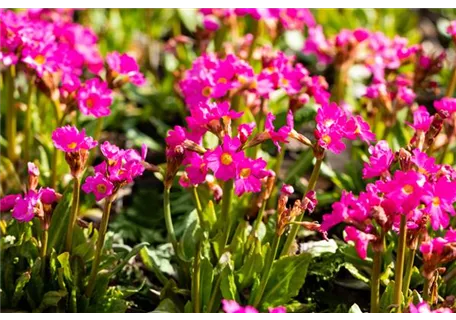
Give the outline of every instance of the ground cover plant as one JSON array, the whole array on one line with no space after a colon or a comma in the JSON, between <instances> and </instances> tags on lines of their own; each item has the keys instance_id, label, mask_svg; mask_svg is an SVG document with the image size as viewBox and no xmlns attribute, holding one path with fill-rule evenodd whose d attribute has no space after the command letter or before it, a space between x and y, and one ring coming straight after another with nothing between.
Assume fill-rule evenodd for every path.
<instances>
[{"instance_id":1,"label":"ground cover plant","mask_svg":"<svg viewBox=\"0 0 456 320\"><path fill-rule=\"evenodd\" d=\"M0 309L5 312L265 312L274 313L295 312L450 313L456 310L456 172L454 168L456 127L456 12L452 10L353 9L333 10L303 9L153 9L135 10L7 9L0 11L1 129Z\"/></svg>"}]
</instances>

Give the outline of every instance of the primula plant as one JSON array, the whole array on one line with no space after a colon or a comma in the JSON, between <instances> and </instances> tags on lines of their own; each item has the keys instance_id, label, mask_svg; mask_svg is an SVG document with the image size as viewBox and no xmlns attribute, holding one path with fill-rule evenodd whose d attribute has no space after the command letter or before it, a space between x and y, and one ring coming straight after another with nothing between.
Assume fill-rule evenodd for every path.
<instances>
[{"instance_id":1,"label":"primula plant","mask_svg":"<svg viewBox=\"0 0 456 320\"><path fill-rule=\"evenodd\" d=\"M208 313L363 312L451 313L456 310L456 172L454 165L456 126L456 23L454 11L433 12L440 17L435 28L443 42L441 46L421 41L415 32L416 14L405 10L345 10L351 24L345 26L337 11L312 9L228 9L107 11L58 9L0 10L2 128L1 243L1 311L66 312L113 312L136 311ZM123 28L134 24L142 34L136 41L130 30L111 36ZM405 19L412 22L379 31L378 26Z\"/></svg>"}]
</instances>

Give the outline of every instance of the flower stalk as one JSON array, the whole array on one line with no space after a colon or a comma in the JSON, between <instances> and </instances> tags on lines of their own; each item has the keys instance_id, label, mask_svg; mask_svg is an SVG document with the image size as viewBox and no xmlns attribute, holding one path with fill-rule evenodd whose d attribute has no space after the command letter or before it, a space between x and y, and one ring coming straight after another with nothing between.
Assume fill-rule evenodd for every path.
<instances>
[{"instance_id":1,"label":"flower stalk","mask_svg":"<svg viewBox=\"0 0 456 320\"><path fill-rule=\"evenodd\" d=\"M178 251L178 244L174 229L171 215L170 198L170 188L172 187L165 185L164 192L164 215L166 227L169 236L175 252L177 255Z\"/></svg>"},{"instance_id":2,"label":"flower stalk","mask_svg":"<svg viewBox=\"0 0 456 320\"><path fill-rule=\"evenodd\" d=\"M382 262L382 251L375 251L373 261L373 266L371 282L371 306L370 313L380 313L380 278Z\"/></svg>"},{"instance_id":3,"label":"flower stalk","mask_svg":"<svg viewBox=\"0 0 456 320\"><path fill-rule=\"evenodd\" d=\"M234 179L229 179L231 180L226 181L223 188L222 206L221 217L221 221L223 222L224 226L223 234L221 242L221 250L225 247L228 242L229 237L231 230L231 218L230 213L233 194L234 188Z\"/></svg>"},{"instance_id":4,"label":"flower stalk","mask_svg":"<svg viewBox=\"0 0 456 320\"><path fill-rule=\"evenodd\" d=\"M407 220L406 215L402 214L401 216L399 237L398 242L398 246L396 262L395 269L395 282L394 297L393 304L397 306L397 311L400 313L402 309L402 286L404 273L405 251L406 247L407 225L406 226Z\"/></svg>"},{"instance_id":5,"label":"flower stalk","mask_svg":"<svg viewBox=\"0 0 456 320\"><path fill-rule=\"evenodd\" d=\"M72 248L73 233L77 218L79 209L80 189L81 182L79 177L74 177L73 180L73 196L70 217L68 223L68 228L66 236L66 243L65 247L67 252L71 252Z\"/></svg>"}]
</instances>

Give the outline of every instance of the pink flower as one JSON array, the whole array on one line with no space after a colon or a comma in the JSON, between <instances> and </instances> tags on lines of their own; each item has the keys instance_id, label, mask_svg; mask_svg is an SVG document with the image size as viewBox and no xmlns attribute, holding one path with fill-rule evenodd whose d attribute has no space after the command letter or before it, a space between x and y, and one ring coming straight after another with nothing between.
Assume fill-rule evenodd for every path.
<instances>
[{"instance_id":1,"label":"pink flower","mask_svg":"<svg viewBox=\"0 0 456 320\"><path fill-rule=\"evenodd\" d=\"M185 170L187 173L189 181L193 185L197 185L202 183L206 180L206 176L208 172L208 165L205 158L195 153L190 153L186 160L190 164Z\"/></svg>"},{"instance_id":2,"label":"pink flower","mask_svg":"<svg viewBox=\"0 0 456 320\"><path fill-rule=\"evenodd\" d=\"M327 64L331 63L333 59L333 55L331 46L330 42L326 39L322 29L322 25L317 25L316 27L310 28L308 32L308 36L305 42L303 52L307 54L313 54L317 56L318 62L323 64Z\"/></svg>"},{"instance_id":3,"label":"pink flower","mask_svg":"<svg viewBox=\"0 0 456 320\"><path fill-rule=\"evenodd\" d=\"M23 61L31 68L36 70L37 74L42 77L45 71L46 72L52 73L58 70L58 62L56 58L56 54L57 46L53 43L41 43L37 48L28 47L24 48L22 61Z\"/></svg>"},{"instance_id":4,"label":"pink flower","mask_svg":"<svg viewBox=\"0 0 456 320\"><path fill-rule=\"evenodd\" d=\"M280 153L281 148L280 143L288 143L287 139L290 133L294 129L293 119L293 115L290 109L287 115L287 124L276 131L273 124L275 117L271 112L266 115L265 126L265 131L269 133L269 136L277 148Z\"/></svg>"},{"instance_id":5,"label":"pink flower","mask_svg":"<svg viewBox=\"0 0 456 320\"><path fill-rule=\"evenodd\" d=\"M439 111L446 111L451 114L454 112L456 112L456 98L452 98L446 97L439 100L434 101L434 107Z\"/></svg>"},{"instance_id":6,"label":"pink flower","mask_svg":"<svg viewBox=\"0 0 456 320\"><path fill-rule=\"evenodd\" d=\"M39 176L40 174L40 172L38 168L34 163L30 162L29 161L27 165L28 167L28 174L32 176Z\"/></svg>"},{"instance_id":7,"label":"pink flower","mask_svg":"<svg viewBox=\"0 0 456 320\"><path fill-rule=\"evenodd\" d=\"M412 171L402 172L404 171L397 170L394 174L393 179L384 183L379 185L379 190L384 193L386 198L392 200L396 206L397 212L406 214L415 209L420 204L420 199L424 192L423 187L426 181L425 175Z\"/></svg>"},{"instance_id":8,"label":"pink flower","mask_svg":"<svg viewBox=\"0 0 456 320\"><path fill-rule=\"evenodd\" d=\"M375 140L375 134L371 132L369 124L363 120L363 118L359 115L352 117L348 120L345 131L346 133L346 137L352 140L356 139L359 136L362 140L366 142L373 141Z\"/></svg>"},{"instance_id":9,"label":"pink flower","mask_svg":"<svg viewBox=\"0 0 456 320\"><path fill-rule=\"evenodd\" d=\"M423 131L425 132L429 130L433 117L430 116L425 106L420 106L418 109L413 112L413 125L408 123L409 126L413 128L417 131Z\"/></svg>"},{"instance_id":10,"label":"pink flower","mask_svg":"<svg viewBox=\"0 0 456 320\"><path fill-rule=\"evenodd\" d=\"M21 198L21 195L19 194L10 194L12 195L7 195L0 200L0 212L8 212L12 209L13 209L17 201L17 200Z\"/></svg>"},{"instance_id":11,"label":"pink flower","mask_svg":"<svg viewBox=\"0 0 456 320\"><path fill-rule=\"evenodd\" d=\"M244 153L241 151L237 151L241 145L240 140L236 137L232 138L227 135L223 138L223 144L212 151L208 151L205 155L205 159L208 163L208 167L213 171L216 178L225 181L235 178L236 174L236 164L244 158Z\"/></svg>"},{"instance_id":12,"label":"pink flower","mask_svg":"<svg viewBox=\"0 0 456 320\"><path fill-rule=\"evenodd\" d=\"M416 95L413 91L412 89L403 86L399 86L397 94L397 98L401 100L407 105L411 105L414 101L416 97Z\"/></svg>"},{"instance_id":13,"label":"pink flower","mask_svg":"<svg viewBox=\"0 0 456 320\"><path fill-rule=\"evenodd\" d=\"M355 245L356 250L361 259L366 259L367 255L367 251L368 245L370 241L375 240L375 236L360 231L354 227L348 225L345 229L346 236L345 237L345 241L350 242L348 241L353 241Z\"/></svg>"},{"instance_id":14,"label":"pink flower","mask_svg":"<svg viewBox=\"0 0 456 320\"><path fill-rule=\"evenodd\" d=\"M69 95L69 94L77 91L78 90L80 86L80 82L79 77L73 74L64 73L62 77L62 81L60 89L61 94L64 95Z\"/></svg>"},{"instance_id":15,"label":"pink flower","mask_svg":"<svg viewBox=\"0 0 456 320\"><path fill-rule=\"evenodd\" d=\"M273 307L268 308L269 313L286 313L286 307L282 306L278 306L280 307L271 308Z\"/></svg>"},{"instance_id":16,"label":"pink flower","mask_svg":"<svg viewBox=\"0 0 456 320\"><path fill-rule=\"evenodd\" d=\"M448 25L447 32L453 37L453 41L456 42L456 20L452 20L454 21L451 21L449 27Z\"/></svg>"},{"instance_id":17,"label":"pink flower","mask_svg":"<svg viewBox=\"0 0 456 320\"><path fill-rule=\"evenodd\" d=\"M256 126L256 123L254 122L250 123L244 123L238 126L238 137L240 140L243 145L248 139L251 135Z\"/></svg>"},{"instance_id":18,"label":"pink flower","mask_svg":"<svg viewBox=\"0 0 456 320\"><path fill-rule=\"evenodd\" d=\"M203 27L207 30L212 31L216 31L220 28L220 24L215 16L205 16L203 20Z\"/></svg>"},{"instance_id":19,"label":"pink flower","mask_svg":"<svg viewBox=\"0 0 456 320\"><path fill-rule=\"evenodd\" d=\"M53 132L52 137L53 142L55 147L65 152L75 152L81 149L89 150L95 147L99 143L96 141L94 141L92 137L85 135L85 128L80 132L76 127L67 125L63 127L58 128Z\"/></svg>"},{"instance_id":20,"label":"pink flower","mask_svg":"<svg viewBox=\"0 0 456 320\"><path fill-rule=\"evenodd\" d=\"M409 306L409 309L410 313L453 313L451 309L447 308L441 308L431 311L431 310L427 302L425 301L423 301L416 305L416 307L412 302Z\"/></svg>"},{"instance_id":21,"label":"pink flower","mask_svg":"<svg viewBox=\"0 0 456 320\"><path fill-rule=\"evenodd\" d=\"M34 209L37 204L39 200L39 193L31 190L22 198L18 198L13 209L12 214L13 218L20 222L28 222L33 219L35 215L35 211Z\"/></svg>"},{"instance_id":22,"label":"pink flower","mask_svg":"<svg viewBox=\"0 0 456 320\"><path fill-rule=\"evenodd\" d=\"M387 141L381 140L374 146L369 146L369 152L371 155L369 159L369 163L364 163L364 169L362 170L364 178L371 178L380 176L389 175L389 170L390 166L394 159L394 155L389 147Z\"/></svg>"},{"instance_id":23,"label":"pink flower","mask_svg":"<svg viewBox=\"0 0 456 320\"><path fill-rule=\"evenodd\" d=\"M109 108L111 105L113 100L112 95L112 91L108 87L107 83L102 81L97 78L93 78L85 82L81 87L78 92L77 100L80 111L85 115L92 115L97 118L109 115L111 112Z\"/></svg>"},{"instance_id":24,"label":"pink flower","mask_svg":"<svg viewBox=\"0 0 456 320\"><path fill-rule=\"evenodd\" d=\"M316 124L315 136L318 141L318 143L322 148L327 149L337 154L341 152L345 149L345 145L341 140L346 136L347 126L347 118L344 112L334 103L327 104L318 109L316 117Z\"/></svg>"},{"instance_id":25,"label":"pink flower","mask_svg":"<svg viewBox=\"0 0 456 320\"><path fill-rule=\"evenodd\" d=\"M224 300L226 299L222 300L223 309L225 313L258 313L258 312L255 308L250 306L242 307L235 301L233 300Z\"/></svg>"},{"instance_id":26,"label":"pink flower","mask_svg":"<svg viewBox=\"0 0 456 320\"><path fill-rule=\"evenodd\" d=\"M111 195L114 189L114 185L100 173L96 173L95 176L90 176L86 178L85 182L82 186L82 190L86 193L94 193L97 202Z\"/></svg>"},{"instance_id":27,"label":"pink flower","mask_svg":"<svg viewBox=\"0 0 456 320\"><path fill-rule=\"evenodd\" d=\"M431 221L431 225L434 230L438 230L441 226L444 228L448 227L449 223L449 218L448 213L454 216L455 212L453 204L456 200L456 182L450 182L445 177L441 177L436 183L427 183L425 186L425 193L422 197L423 202L427 205L426 212L430 215Z\"/></svg>"},{"instance_id":28,"label":"pink flower","mask_svg":"<svg viewBox=\"0 0 456 320\"><path fill-rule=\"evenodd\" d=\"M283 194L289 196L293 194L294 193L294 189L291 185L285 184L284 183L280 190L281 194Z\"/></svg>"},{"instance_id":29,"label":"pink flower","mask_svg":"<svg viewBox=\"0 0 456 320\"><path fill-rule=\"evenodd\" d=\"M107 54L106 60L108 64L110 69L114 72L115 77L119 76L137 86L141 86L145 84L145 79L143 74L139 71L139 67L135 59L127 54L120 54L117 52L113 52Z\"/></svg>"},{"instance_id":30,"label":"pink flower","mask_svg":"<svg viewBox=\"0 0 456 320\"><path fill-rule=\"evenodd\" d=\"M240 196L246 192L261 192L261 179L268 176L268 171L264 170L267 164L264 160L260 158L255 160L248 158L244 158L239 160L236 164L235 194Z\"/></svg>"},{"instance_id":31,"label":"pink flower","mask_svg":"<svg viewBox=\"0 0 456 320\"><path fill-rule=\"evenodd\" d=\"M426 175L430 175L435 174L439 171L440 167L439 166L435 164L435 160L433 157L429 157L426 153L422 152L418 149L414 149L413 152L413 156L412 154L411 160L417 167L418 172L423 174Z\"/></svg>"},{"instance_id":32,"label":"pink flower","mask_svg":"<svg viewBox=\"0 0 456 320\"><path fill-rule=\"evenodd\" d=\"M41 188L39 192L41 202L45 204L51 204L57 201L58 198L56 193L54 189L50 188Z\"/></svg>"}]
</instances>

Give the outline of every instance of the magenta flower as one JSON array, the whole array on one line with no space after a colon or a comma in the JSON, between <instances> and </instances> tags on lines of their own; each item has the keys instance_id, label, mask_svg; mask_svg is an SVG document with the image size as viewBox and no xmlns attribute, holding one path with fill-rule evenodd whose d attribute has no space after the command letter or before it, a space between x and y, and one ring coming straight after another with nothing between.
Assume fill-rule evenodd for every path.
<instances>
[{"instance_id":1,"label":"magenta flower","mask_svg":"<svg viewBox=\"0 0 456 320\"><path fill-rule=\"evenodd\" d=\"M119 76L127 81L132 83L137 86L141 86L145 84L145 79L143 74L139 71L139 67L135 59L127 54L120 54L117 52L113 52L107 54L106 60L110 68L113 72L115 77Z\"/></svg>"},{"instance_id":2,"label":"magenta flower","mask_svg":"<svg viewBox=\"0 0 456 320\"><path fill-rule=\"evenodd\" d=\"M393 179L379 185L379 190L385 194L385 198L392 200L395 204L398 212L406 214L415 209L420 204L420 199L424 192L423 187L426 181L425 175L412 171L402 172L404 171L397 170L394 174Z\"/></svg>"},{"instance_id":3,"label":"magenta flower","mask_svg":"<svg viewBox=\"0 0 456 320\"><path fill-rule=\"evenodd\" d=\"M256 126L256 123L254 122L250 123L244 123L238 126L238 137L240 140L243 145L247 140L248 140Z\"/></svg>"},{"instance_id":4,"label":"magenta flower","mask_svg":"<svg viewBox=\"0 0 456 320\"><path fill-rule=\"evenodd\" d=\"M205 16L203 20L203 27L207 30L212 31L216 31L220 28L220 24L217 19L216 17L208 15L209 16Z\"/></svg>"},{"instance_id":5,"label":"magenta flower","mask_svg":"<svg viewBox=\"0 0 456 320\"><path fill-rule=\"evenodd\" d=\"M445 111L451 114L455 112L456 112L456 98L452 98L446 97L439 100L434 101L434 107L439 111Z\"/></svg>"},{"instance_id":6,"label":"magenta flower","mask_svg":"<svg viewBox=\"0 0 456 320\"><path fill-rule=\"evenodd\" d=\"M449 27L448 25L447 31L453 38L453 40L456 44L456 20L452 20L454 21L451 21Z\"/></svg>"},{"instance_id":7,"label":"magenta flower","mask_svg":"<svg viewBox=\"0 0 456 320\"><path fill-rule=\"evenodd\" d=\"M258 311L254 307L250 306L241 307L236 301L232 300L224 300L226 299L222 300L222 307L225 313L258 313Z\"/></svg>"},{"instance_id":8,"label":"magenta flower","mask_svg":"<svg viewBox=\"0 0 456 320\"><path fill-rule=\"evenodd\" d=\"M32 176L39 176L40 174L40 172L38 168L34 163L30 162L29 161L27 165L28 169L28 174Z\"/></svg>"},{"instance_id":9,"label":"magenta flower","mask_svg":"<svg viewBox=\"0 0 456 320\"><path fill-rule=\"evenodd\" d=\"M93 78L85 82L81 87L78 92L77 100L80 111L85 115L92 115L97 118L109 115L111 112L109 108L111 105L113 100L112 95L112 91L108 87L107 83L102 81L97 78Z\"/></svg>"},{"instance_id":10,"label":"magenta flower","mask_svg":"<svg viewBox=\"0 0 456 320\"><path fill-rule=\"evenodd\" d=\"M86 136L84 128L80 133L76 127L67 125L63 127L58 128L53 132L52 137L53 142L55 147L65 152L75 152L81 149L89 150L95 147L99 143L96 141L94 141L92 137Z\"/></svg>"},{"instance_id":11,"label":"magenta flower","mask_svg":"<svg viewBox=\"0 0 456 320\"><path fill-rule=\"evenodd\" d=\"M448 227L449 223L449 218L448 213L454 216L455 212L453 204L456 200L456 182L452 181L448 181L445 177L441 177L436 183L427 183L425 186L425 193L422 197L423 202L426 204L426 212L430 215L431 225L434 230L438 230L441 226L444 228Z\"/></svg>"},{"instance_id":12,"label":"magenta flower","mask_svg":"<svg viewBox=\"0 0 456 320\"><path fill-rule=\"evenodd\" d=\"M398 88L397 97L398 99L403 101L406 105L412 105L416 97L416 95L413 90L404 86L399 86Z\"/></svg>"},{"instance_id":13,"label":"magenta flower","mask_svg":"<svg viewBox=\"0 0 456 320\"><path fill-rule=\"evenodd\" d=\"M425 175L430 175L435 174L440 170L440 166L435 164L435 159L432 157L430 157L425 153L417 149L413 149L413 156L412 154L411 160L416 166L419 173L421 173Z\"/></svg>"},{"instance_id":14,"label":"magenta flower","mask_svg":"<svg viewBox=\"0 0 456 320\"><path fill-rule=\"evenodd\" d=\"M22 198L17 199L14 207L12 213L13 218L20 222L29 222L34 218L35 214L35 207L39 200L39 194L33 190L31 190Z\"/></svg>"},{"instance_id":15,"label":"magenta flower","mask_svg":"<svg viewBox=\"0 0 456 320\"><path fill-rule=\"evenodd\" d=\"M323 106L318 109L316 117L316 124L315 136L318 141L318 143L322 148L327 149L337 154L341 152L345 149L345 145L341 140L346 137L347 125L347 118L344 112L334 103L322 105ZM355 132L352 133L356 136ZM364 123L362 127L365 127Z\"/></svg>"},{"instance_id":16,"label":"magenta flower","mask_svg":"<svg viewBox=\"0 0 456 320\"><path fill-rule=\"evenodd\" d=\"M307 54L314 54L317 58L318 62L324 64L328 64L332 62L333 58L332 46L331 46L330 42L326 39L321 25L318 25L314 27L309 29L309 33L307 38L305 42L303 52Z\"/></svg>"},{"instance_id":17,"label":"magenta flower","mask_svg":"<svg viewBox=\"0 0 456 320\"><path fill-rule=\"evenodd\" d=\"M260 158L255 160L248 158L242 158L236 165L235 194L239 196L247 192L261 192L261 179L269 175L268 171L265 168L267 164L264 160Z\"/></svg>"},{"instance_id":18,"label":"magenta flower","mask_svg":"<svg viewBox=\"0 0 456 320\"><path fill-rule=\"evenodd\" d=\"M371 155L369 159L369 163L365 163L362 171L364 178L371 178L381 176L389 176L389 169L394 159L394 155L389 147L387 141L381 140L374 146L369 146L369 152Z\"/></svg>"},{"instance_id":19,"label":"magenta flower","mask_svg":"<svg viewBox=\"0 0 456 320\"><path fill-rule=\"evenodd\" d=\"M417 131L423 131L425 132L429 130L431 123L433 119L433 116L430 116L425 106L420 106L418 109L413 112L413 124L407 124L411 127Z\"/></svg>"},{"instance_id":20,"label":"magenta flower","mask_svg":"<svg viewBox=\"0 0 456 320\"><path fill-rule=\"evenodd\" d=\"M190 153L186 160L190 164L186 168L187 175L189 180L192 185L197 185L202 183L206 180L206 176L208 172L208 165L205 158L195 153Z\"/></svg>"},{"instance_id":21,"label":"magenta flower","mask_svg":"<svg viewBox=\"0 0 456 320\"><path fill-rule=\"evenodd\" d=\"M453 313L451 309L447 308L441 308L431 311L431 310L427 302L425 301L418 303L416 306L412 303L410 303L409 308L410 313Z\"/></svg>"},{"instance_id":22,"label":"magenta flower","mask_svg":"<svg viewBox=\"0 0 456 320\"><path fill-rule=\"evenodd\" d=\"M115 145L112 144L107 141L105 141L100 147L100 149L102 153L109 161L116 160L120 152L120 148Z\"/></svg>"},{"instance_id":23,"label":"magenta flower","mask_svg":"<svg viewBox=\"0 0 456 320\"><path fill-rule=\"evenodd\" d=\"M280 190L280 193L288 196L292 195L294 193L294 189L293 186L287 184L283 184L283 185Z\"/></svg>"},{"instance_id":24,"label":"magenta flower","mask_svg":"<svg viewBox=\"0 0 456 320\"><path fill-rule=\"evenodd\" d=\"M238 149L241 145L240 141L237 137L233 138L226 136L223 139L223 144L219 146L212 151L208 151L204 156L208 164L208 166L213 172L216 178L225 181L232 179L236 177L236 164L244 158L244 154L243 151L238 151Z\"/></svg>"},{"instance_id":25,"label":"magenta flower","mask_svg":"<svg viewBox=\"0 0 456 320\"><path fill-rule=\"evenodd\" d=\"M359 137L364 141L367 142L376 140L375 139L375 134L371 132L369 124L363 120L363 118L359 115L352 117L348 120L346 127L345 133L347 138L353 140Z\"/></svg>"},{"instance_id":26,"label":"magenta flower","mask_svg":"<svg viewBox=\"0 0 456 320\"><path fill-rule=\"evenodd\" d=\"M56 45L53 43L44 43L35 48L29 47L24 48L22 61L26 63L30 67L36 70L38 76L42 77L45 71L46 72L52 73L58 70L58 62L56 58L57 54L56 49Z\"/></svg>"},{"instance_id":27,"label":"magenta flower","mask_svg":"<svg viewBox=\"0 0 456 320\"><path fill-rule=\"evenodd\" d=\"M113 193L114 187L113 183L106 179L101 173L96 173L95 176L90 176L86 178L85 182L82 186L82 190L86 193L94 193L96 201L99 201L109 196Z\"/></svg>"},{"instance_id":28,"label":"magenta flower","mask_svg":"<svg viewBox=\"0 0 456 320\"><path fill-rule=\"evenodd\" d=\"M11 211L14 207L17 201L17 200L21 198L21 195L19 194L10 194L12 195L7 195L4 197L0 199L0 212L7 212Z\"/></svg>"},{"instance_id":29,"label":"magenta flower","mask_svg":"<svg viewBox=\"0 0 456 320\"><path fill-rule=\"evenodd\" d=\"M375 236L360 231L354 227L348 225L345 229L346 236L345 237L345 241L350 242L348 241L353 241L355 245L356 250L361 259L366 259L367 255L367 251L368 245L370 241L375 240Z\"/></svg>"},{"instance_id":30,"label":"magenta flower","mask_svg":"<svg viewBox=\"0 0 456 320\"><path fill-rule=\"evenodd\" d=\"M286 313L286 307L282 306L278 306L280 307L271 308L273 307L268 308L269 313Z\"/></svg>"},{"instance_id":31,"label":"magenta flower","mask_svg":"<svg viewBox=\"0 0 456 320\"><path fill-rule=\"evenodd\" d=\"M42 188L39 190L40 198L41 202L48 205L52 204L58 200L58 198L57 194L54 189L46 187L47 188Z\"/></svg>"},{"instance_id":32,"label":"magenta flower","mask_svg":"<svg viewBox=\"0 0 456 320\"><path fill-rule=\"evenodd\" d=\"M270 138L280 153L281 148L280 143L288 143L287 139L290 133L294 127L293 115L290 109L287 115L287 124L276 131L273 124L275 117L271 112L266 115L265 126L265 130L269 135Z\"/></svg>"}]
</instances>

